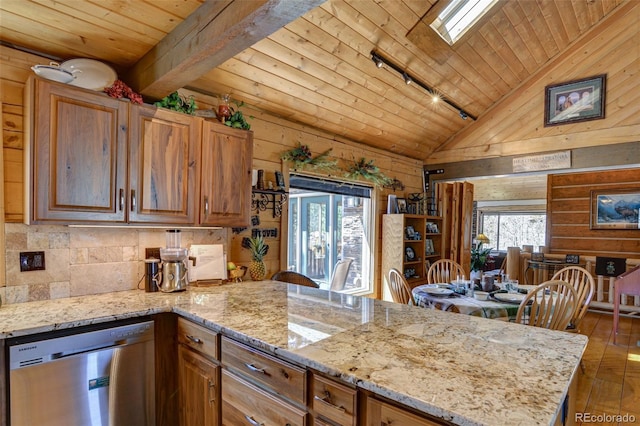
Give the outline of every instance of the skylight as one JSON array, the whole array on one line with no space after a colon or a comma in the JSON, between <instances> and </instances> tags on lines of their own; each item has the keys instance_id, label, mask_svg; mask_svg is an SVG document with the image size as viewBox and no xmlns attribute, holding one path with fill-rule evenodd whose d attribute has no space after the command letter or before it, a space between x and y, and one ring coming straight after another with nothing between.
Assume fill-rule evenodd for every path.
<instances>
[{"instance_id":1,"label":"skylight","mask_svg":"<svg viewBox=\"0 0 640 426\"><path fill-rule=\"evenodd\" d=\"M430 26L451 46L464 35L498 0L452 0L448 6L440 13Z\"/></svg>"}]
</instances>

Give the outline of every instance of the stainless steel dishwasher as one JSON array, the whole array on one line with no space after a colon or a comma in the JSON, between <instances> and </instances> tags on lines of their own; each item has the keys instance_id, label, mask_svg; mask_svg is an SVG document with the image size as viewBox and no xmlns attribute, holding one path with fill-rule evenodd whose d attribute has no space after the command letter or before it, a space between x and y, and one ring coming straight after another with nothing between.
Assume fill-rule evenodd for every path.
<instances>
[{"instance_id":1,"label":"stainless steel dishwasher","mask_svg":"<svg viewBox=\"0 0 640 426\"><path fill-rule=\"evenodd\" d=\"M43 335L18 337L7 340L9 371L9 403L8 424L12 426L69 425L88 426L129 425L155 425L154 325L147 317L147 321L129 321L43 334Z\"/></svg>"}]
</instances>

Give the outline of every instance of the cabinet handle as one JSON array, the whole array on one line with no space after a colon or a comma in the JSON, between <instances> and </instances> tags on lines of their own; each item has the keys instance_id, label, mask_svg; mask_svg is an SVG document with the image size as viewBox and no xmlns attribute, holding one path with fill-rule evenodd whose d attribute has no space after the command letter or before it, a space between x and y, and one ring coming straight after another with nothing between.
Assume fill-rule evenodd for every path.
<instances>
[{"instance_id":1,"label":"cabinet handle","mask_svg":"<svg viewBox=\"0 0 640 426\"><path fill-rule=\"evenodd\" d=\"M208 214L209 210L209 205L208 198L206 195L204 198L204 213L207 214Z\"/></svg>"},{"instance_id":2,"label":"cabinet handle","mask_svg":"<svg viewBox=\"0 0 640 426\"><path fill-rule=\"evenodd\" d=\"M121 188L119 190L119 209L121 212L124 208L125 199L124 194L124 190L125 189Z\"/></svg>"},{"instance_id":3,"label":"cabinet handle","mask_svg":"<svg viewBox=\"0 0 640 426\"><path fill-rule=\"evenodd\" d=\"M325 391L325 396L321 397L317 395L314 396L314 400L315 400L332 408L344 413L347 411L344 407L336 405L331 402L331 397L329 391Z\"/></svg>"},{"instance_id":4,"label":"cabinet handle","mask_svg":"<svg viewBox=\"0 0 640 426\"><path fill-rule=\"evenodd\" d=\"M258 426L264 426L264 423L261 423L255 420L252 416L246 415L245 414L245 418L251 425Z\"/></svg>"},{"instance_id":5,"label":"cabinet handle","mask_svg":"<svg viewBox=\"0 0 640 426\"><path fill-rule=\"evenodd\" d=\"M215 403L215 385L212 380L208 380L209 401L210 405L211 404Z\"/></svg>"},{"instance_id":6,"label":"cabinet handle","mask_svg":"<svg viewBox=\"0 0 640 426\"><path fill-rule=\"evenodd\" d=\"M131 192L131 211L134 212L135 212L136 206L136 199L135 190L132 189Z\"/></svg>"},{"instance_id":7,"label":"cabinet handle","mask_svg":"<svg viewBox=\"0 0 640 426\"><path fill-rule=\"evenodd\" d=\"M187 339L194 343L198 344L202 344L203 342L201 339L188 334L186 335L185 335Z\"/></svg>"},{"instance_id":8,"label":"cabinet handle","mask_svg":"<svg viewBox=\"0 0 640 426\"><path fill-rule=\"evenodd\" d=\"M248 363L245 363L245 366L251 371L263 374L268 375L268 374L264 369L257 367L252 364Z\"/></svg>"}]
</instances>

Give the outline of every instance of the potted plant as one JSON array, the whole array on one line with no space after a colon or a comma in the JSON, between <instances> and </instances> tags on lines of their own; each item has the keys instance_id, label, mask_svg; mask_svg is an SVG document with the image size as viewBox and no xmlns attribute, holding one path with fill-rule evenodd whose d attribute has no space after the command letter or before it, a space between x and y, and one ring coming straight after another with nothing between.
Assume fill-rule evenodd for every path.
<instances>
[{"instance_id":1,"label":"potted plant","mask_svg":"<svg viewBox=\"0 0 640 426\"><path fill-rule=\"evenodd\" d=\"M491 258L490 251L491 253L492 248L483 248L483 243L479 242L475 247L471 249L471 280L475 282L476 279L480 280L481 273L484 267Z\"/></svg>"}]
</instances>

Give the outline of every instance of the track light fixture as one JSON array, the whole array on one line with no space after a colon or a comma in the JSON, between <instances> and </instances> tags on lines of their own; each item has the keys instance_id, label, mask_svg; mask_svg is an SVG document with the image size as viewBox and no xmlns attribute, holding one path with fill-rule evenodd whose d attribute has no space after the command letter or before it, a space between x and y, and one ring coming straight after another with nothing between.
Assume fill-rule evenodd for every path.
<instances>
[{"instance_id":1,"label":"track light fixture","mask_svg":"<svg viewBox=\"0 0 640 426\"><path fill-rule=\"evenodd\" d=\"M374 51L371 51L371 57L377 68L382 68L383 65L386 65L400 74L407 85L414 82L428 92L432 96L433 102L438 102L441 100L459 112L460 118L464 120L470 118L475 121L476 118L451 101L440 94L440 92L431 87L412 76L404 69L395 64Z\"/></svg>"},{"instance_id":2,"label":"track light fixture","mask_svg":"<svg viewBox=\"0 0 640 426\"><path fill-rule=\"evenodd\" d=\"M377 56L378 55L374 53L376 52L372 52L372 60L375 64L377 68L382 68L382 67L384 63L381 58Z\"/></svg>"}]
</instances>

